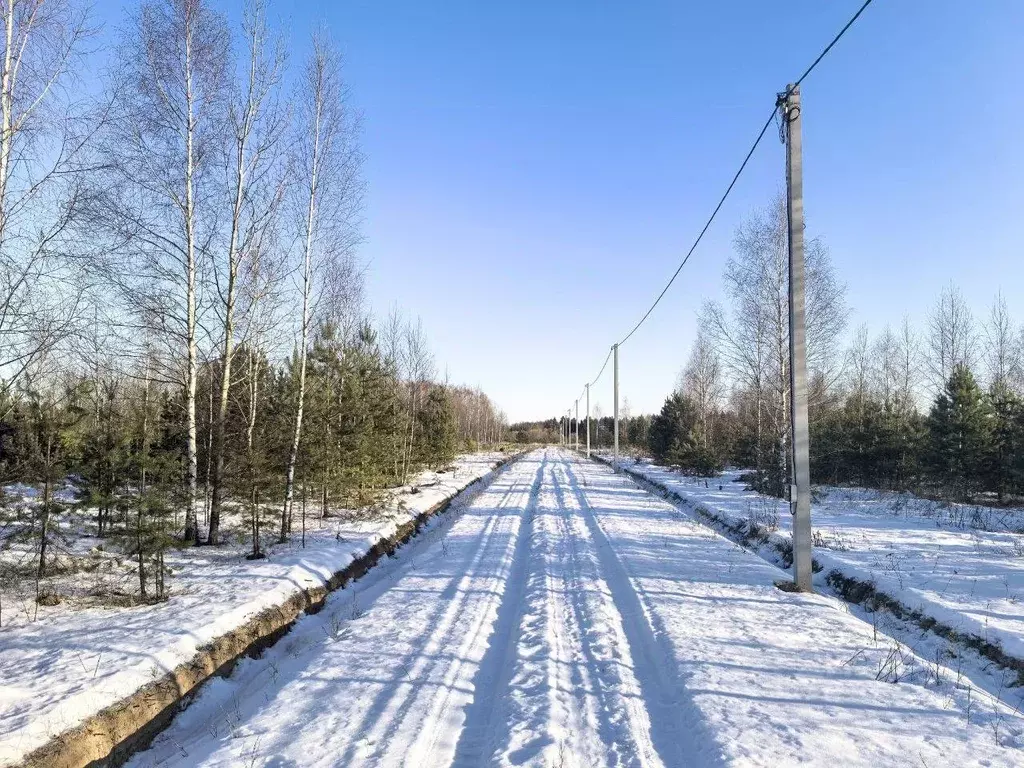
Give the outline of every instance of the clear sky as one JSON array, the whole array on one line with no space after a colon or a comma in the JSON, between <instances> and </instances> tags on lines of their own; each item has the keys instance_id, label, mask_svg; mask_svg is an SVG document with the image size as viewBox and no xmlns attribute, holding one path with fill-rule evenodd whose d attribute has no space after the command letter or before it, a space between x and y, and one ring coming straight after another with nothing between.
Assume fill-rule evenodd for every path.
<instances>
[{"instance_id":1,"label":"clear sky","mask_svg":"<svg viewBox=\"0 0 1024 768\"><path fill-rule=\"evenodd\" d=\"M424 2L420 0L300 1L277 9L289 18L298 47L315 24L326 20L345 52L354 101L364 112L367 192L364 258L369 264L369 299L381 314L393 303L422 318L439 362L454 382L482 386L514 420L545 417L566 409L600 365L610 345L630 329L674 270L787 82L798 76L857 8L861 0L735 0L731 2L530 0ZM979 315L1000 288L1016 313L1024 287L1024 44L1024 3L1019 0L877 0L804 84L805 203L809 233L825 237L854 311L852 326L866 321L873 332L907 314L920 326L943 285L955 280ZM621 351L621 388L636 412L657 410L676 378L694 335L695 311L706 297L717 297L734 228L753 207L763 205L784 185L783 147L770 133L707 237L651 319ZM612 378L606 374L592 398L610 411ZM115 15L116 2L106 0L99 12ZM233 14L236 3L217 4Z\"/></svg>"}]
</instances>

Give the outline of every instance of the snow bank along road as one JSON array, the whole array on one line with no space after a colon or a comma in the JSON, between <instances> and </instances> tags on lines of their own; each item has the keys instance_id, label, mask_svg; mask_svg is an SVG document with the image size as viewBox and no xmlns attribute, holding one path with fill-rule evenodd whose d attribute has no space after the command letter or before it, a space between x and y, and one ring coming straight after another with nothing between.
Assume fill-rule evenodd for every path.
<instances>
[{"instance_id":1,"label":"snow bank along road","mask_svg":"<svg viewBox=\"0 0 1024 768\"><path fill-rule=\"evenodd\" d=\"M1015 706L1024 706L1024 535L1024 510L935 502L904 493L817 485L812 510L815 561L823 568L814 578L822 592L838 588L838 577L870 585L905 608L903 614L919 616L916 630L912 621L901 621L888 610L872 613L870 621L907 640L923 657L943 659L968 673L974 682ZM753 535L748 542L771 562L780 560L779 545L788 547L792 534L788 503L750 490L738 470L727 470L711 482L642 460L622 460L619 467L673 494L726 529L750 533L752 525L759 526L764 537ZM935 620L961 637L955 643L946 633L920 632Z\"/></svg>"},{"instance_id":2,"label":"snow bank along road","mask_svg":"<svg viewBox=\"0 0 1024 768\"><path fill-rule=\"evenodd\" d=\"M213 680L150 749L133 757L133 766L461 766L496 765L581 766L882 766L1024 766L1024 719L1003 704L958 683L956 673L915 657L827 596L784 593L772 585L781 573L605 467L550 448L532 453L500 472L485 490L355 585L332 595L324 611L304 619L261 659L242 662L230 678Z\"/></svg>"},{"instance_id":3,"label":"snow bank along road","mask_svg":"<svg viewBox=\"0 0 1024 768\"><path fill-rule=\"evenodd\" d=\"M448 472L421 472L410 486L396 489L381 509L341 511L307 530L305 547L296 535L290 543L267 545L269 558L253 561L242 559L249 545L239 536L229 546L192 548L168 553L167 562L175 571L171 584L172 598L166 602L126 609L61 605L41 611L39 621L31 621L31 612L10 611L11 603L4 594L4 619L0 634L0 766L16 765L43 745L69 745L77 760L85 754L103 755L111 734L109 722L87 723L108 707L123 724L113 736L122 739L164 702L146 687L167 680L164 690L171 695L181 680L172 673L181 666L193 666L201 654L231 632L240 631L267 610L278 619L289 618L289 610L281 610L305 590L322 590L331 578L413 520L492 472L506 457L492 452L458 456ZM32 758L36 765L50 766L56 760L53 752ZM88 548L102 542L79 536L74 546ZM142 695L148 706L140 708L134 697ZM234 510L227 517L241 524ZM88 579L88 574L78 573L73 578Z\"/></svg>"}]
</instances>

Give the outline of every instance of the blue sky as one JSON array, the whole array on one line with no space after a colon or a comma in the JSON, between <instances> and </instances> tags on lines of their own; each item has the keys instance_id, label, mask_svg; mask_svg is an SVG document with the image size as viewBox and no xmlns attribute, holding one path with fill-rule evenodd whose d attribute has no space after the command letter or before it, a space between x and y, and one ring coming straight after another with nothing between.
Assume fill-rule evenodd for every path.
<instances>
[{"instance_id":1,"label":"blue sky","mask_svg":"<svg viewBox=\"0 0 1024 768\"><path fill-rule=\"evenodd\" d=\"M501 2L349 0L279 4L277 11L289 17L298 57L311 27L325 20L344 49L354 101L364 113L367 197L363 258L369 263L369 300L383 314L394 303L423 320L440 364L454 382L481 386L516 420L563 412L600 365L611 343L631 329L684 254L767 115L777 92L804 69L859 5L861 0L584 2L577 0ZM1000 289L1015 310L1024 285L1021 263L1024 214L1024 45L1024 4L1016 0L877 0L804 84L805 202L809 232L825 238L854 310L852 326L866 321L873 332L908 315L921 327L942 286L955 281L980 316ZM636 412L657 410L685 360L702 300L718 296L734 228L753 207L766 204L783 185L783 147L769 134L709 234L652 318L622 350L621 387ZM612 379L606 374L592 398L610 411ZM101 20L117 22L116 1L100 5ZM217 4L234 15L235 3Z\"/></svg>"}]
</instances>

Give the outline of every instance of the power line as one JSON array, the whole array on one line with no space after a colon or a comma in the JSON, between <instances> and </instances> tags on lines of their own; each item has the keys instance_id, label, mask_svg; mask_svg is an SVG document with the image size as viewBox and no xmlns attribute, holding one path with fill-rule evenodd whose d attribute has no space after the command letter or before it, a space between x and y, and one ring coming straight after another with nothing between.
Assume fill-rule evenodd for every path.
<instances>
[{"instance_id":1,"label":"power line","mask_svg":"<svg viewBox=\"0 0 1024 768\"><path fill-rule=\"evenodd\" d=\"M722 207L777 114L779 106L810 74L852 26L873 0L865 0L856 12L793 84L787 87L786 91L779 95L777 102L720 199L692 245L664 287L638 322L616 346L626 343L643 324L655 309L670 288L714 221ZM591 387L600 379L612 355L614 346L608 353L597 375L590 383Z\"/></svg>"},{"instance_id":2,"label":"power line","mask_svg":"<svg viewBox=\"0 0 1024 768\"><path fill-rule=\"evenodd\" d=\"M640 320L618 344L622 345L637 331L650 315L670 288L710 227L725 201L732 190L773 120L778 107L773 107L772 111L746 155L744 159L712 213L684 258L654 302Z\"/></svg>"},{"instance_id":3,"label":"power line","mask_svg":"<svg viewBox=\"0 0 1024 768\"><path fill-rule=\"evenodd\" d=\"M755 140L712 213L689 250L665 286L640 320L618 344L623 345L643 324L663 298L707 232L736 183L773 120L778 108L776 104ZM857 11L792 86L787 89L784 95L788 96L792 90L799 86L816 67L855 22L873 0L866 0Z\"/></svg>"},{"instance_id":4,"label":"power line","mask_svg":"<svg viewBox=\"0 0 1024 768\"><path fill-rule=\"evenodd\" d=\"M787 89L787 96L791 93L794 88L799 86L804 80L815 68L818 64L829 52L832 48L855 22L863 12L870 4L873 0L866 0L859 9L826 47L805 71L791 88Z\"/></svg>"},{"instance_id":5,"label":"power line","mask_svg":"<svg viewBox=\"0 0 1024 768\"><path fill-rule=\"evenodd\" d=\"M598 373L590 383L590 386L594 386L601 377L605 369L612 354L612 349L610 349Z\"/></svg>"}]
</instances>

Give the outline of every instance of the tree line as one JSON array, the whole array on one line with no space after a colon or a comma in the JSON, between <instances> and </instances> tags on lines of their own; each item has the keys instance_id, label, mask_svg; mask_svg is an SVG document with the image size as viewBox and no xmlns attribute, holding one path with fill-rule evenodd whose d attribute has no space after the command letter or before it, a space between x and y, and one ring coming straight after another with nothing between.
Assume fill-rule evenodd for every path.
<instances>
[{"instance_id":1,"label":"tree line","mask_svg":"<svg viewBox=\"0 0 1024 768\"><path fill-rule=\"evenodd\" d=\"M923 328L917 330L908 319L871 337L866 327L857 328L847 349L841 347L850 312L827 249L819 238L807 238L807 320L812 480L824 483L848 483L881 488L906 489L947 498L968 499L983 493L999 500L1024 494L1024 330L1013 323L1005 298L998 294L984 319L977 320L955 285L944 288ZM770 207L754 213L735 233L733 254L724 271L725 301L705 303L698 317L697 335L676 387L651 422L645 447L658 459L696 473L714 472L726 464L753 468L752 482L763 491L783 497L789 479L787 250L784 200L776 199Z\"/></svg>"},{"instance_id":2,"label":"tree line","mask_svg":"<svg viewBox=\"0 0 1024 768\"><path fill-rule=\"evenodd\" d=\"M509 439L519 444L554 444L559 442L562 420L553 418L539 421L524 421L511 424L508 428ZM638 449L647 447L652 416L644 414L633 416L627 397L620 408L620 447ZM614 416L605 416L602 406L598 403L594 403L590 420L590 445L593 450L604 450L612 448L614 444ZM579 443L582 451L586 445L587 422L585 413L579 417ZM570 441L574 446L577 426L575 416L570 422Z\"/></svg>"},{"instance_id":3,"label":"tree line","mask_svg":"<svg viewBox=\"0 0 1024 768\"><path fill-rule=\"evenodd\" d=\"M98 52L88 6L75 0L11 0L0 14L6 31L0 95L0 479L41 484L42 500L26 532L38 542L37 573L44 575L59 537L53 518L65 508L53 492L70 475L95 513L96 533L120 538L138 561L140 593L163 594L164 552L169 545L221 543L226 503L243 505L255 558L267 533L285 541L310 509L364 503L385 487L405 483L419 468L443 466L459 448L494 444L503 438L504 416L482 392L441 383L422 326L397 312L375 320L363 297L363 270L357 259L364 190L359 114L353 107L337 45L324 29L314 35L302 60L292 64L288 37L269 23L267 5L250 0L235 25L206 0L143 0L127 12L111 50ZM110 59L98 88L79 79L102 53Z\"/></svg>"}]
</instances>

